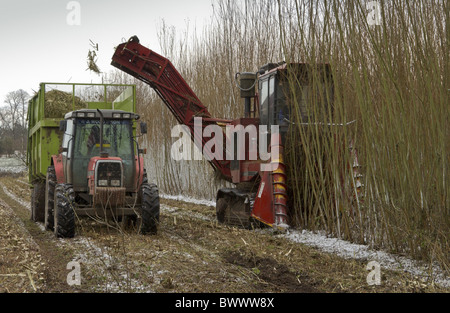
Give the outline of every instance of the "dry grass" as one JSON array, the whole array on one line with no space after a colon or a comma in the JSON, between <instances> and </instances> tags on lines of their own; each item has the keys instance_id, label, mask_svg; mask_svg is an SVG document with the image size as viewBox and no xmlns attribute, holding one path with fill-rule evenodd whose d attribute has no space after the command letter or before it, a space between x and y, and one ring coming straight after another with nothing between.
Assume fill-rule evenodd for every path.
<instances>
[{"instance_id":1,"label":"dry grass","mask_svg":"<svg viewBox=\"0 0 450 313\"><path fill-rule=\"evenodd\" d=\"M26 269L32 269L31 274L38 292L199 292L207 293L222 292L442 292L449 291L423 282L419 279L406 274L382 270L382 286L368 286L366 282L366 262L343 259L333 255L322 253L315 249L288 241L270 232L252 231L224 226L196 216L200 214L207 217L213 208L205 206L162 200L163 205L173 210L162 210L160 230L157 236L140 236L133 229L124 231L103 225L86 218L77 222L77 236L72 239L55 239L50 232L42 232L35 223L29 222L29 212L11 199L0 188L0 195L5 201L0 204L0 214L2 218L0 237L0 247L9 253L1 255L0 274L26 274ZM34 292L31 282L26 276L5 276L1 278L3 291ZM81 264L82 286L68 286L66 282L67 271L66 263L77 259ZM18 184L16 179L1 178L0 183L12 191ZM29 197L29 193L13 191L19 197Z\"/></svg>"},{"instance_id":2,"label":"dry grass","mask_svg":"<svg viewBox=\"0 0 450 313\"><path fill-rule=\"evenodd\" d=\"M42 262L42 258L38 247L30 235L26 230L23 223L15 214L9 205L1 199L0 204L0 217L2 221L0 224L0 292L17 293L28 292L40 292L44 286L44 273L45 269Z\"/></svg>"}]
</instances>

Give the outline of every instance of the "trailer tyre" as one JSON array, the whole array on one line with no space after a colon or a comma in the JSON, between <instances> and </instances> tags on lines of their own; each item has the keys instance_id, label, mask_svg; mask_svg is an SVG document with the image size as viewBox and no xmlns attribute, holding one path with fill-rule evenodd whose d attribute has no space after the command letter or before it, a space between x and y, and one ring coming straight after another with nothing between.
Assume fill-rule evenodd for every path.
<instances>
[{"instance_id":1,"label":"trailer tyre","mask_svg":"<svg viewBox=\"0 0 450 313\"><path fill-rule=\"evenodd\" d=\"M141 222L140 233L145 235L146 234L150 234L155 235L157 232L157 228L159 223L160 209L160 205L158 187L154 184L142 184L141 189L141 197L142 201L141 214Z\"/></svg>"},{"instance_id":2,"label":"trailer tyre","mask_svg":"<svg viewBox=\"0 0 450 313\"><path fill-rule=\"evenodd\" d=\"M45 184L42 182L38 183L35 183L33 187L31 199L31 220L35 222L39 222L44 223L45 219Z\"/></svg>"},{"instance_id":3,"label":"trailer tyre","mask_svg":"<svg viewBox=\"0 0 450 313\"><path fill-rule=\"evenodd\" d=\"M74 200L74 193L73 189L71 185L62 184L58 184L55 188L54 207L54 233L57 238L73 238L75 234L75 223Z\"/></svg>"},{"instance_id":4,"label":"trailer tyre","mask_svg":"<svg viewBox=\"0 0 450 313\"><path fill-rule=\"evenodd\" d=\"M45 189L45 212L44 225L46 230L54 231L54 195L55 187L57 182L55 170L54 166L50 166L47 170Z\"/></svg>"}]
</instances>

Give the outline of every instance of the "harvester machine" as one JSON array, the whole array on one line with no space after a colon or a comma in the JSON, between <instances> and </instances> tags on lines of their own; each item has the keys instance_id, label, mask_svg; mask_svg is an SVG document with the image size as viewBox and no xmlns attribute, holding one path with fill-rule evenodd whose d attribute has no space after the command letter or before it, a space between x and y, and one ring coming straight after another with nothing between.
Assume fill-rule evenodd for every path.
<instances>
[{"instance_id":1,"label":"harvester machine","mask_svg":"<svg viewBox=\"0 0 450 313\"><path fill-rule=\"evenodd\" d=\"M289 116L291 101L288 101L290 88L305 88L306 94L311 82L308 79L311 66L303 63L270 63L263 66L255 73L237 73L236 78L241 96L244 100L245 116L234 120L213 117L199 99L173 65L168 59L141 45L137 37L133 36L128 41L117 46L111 64L121 70L144 82L153 88L180 124L187 126L194 142L215 170L227 181L234 184L235 188L223 188L218 190L216 200L216 211L218 222L245 227L261 223L283 230L289 228L286 166L283 156L283 146L290 123ZM323 81L327 83L328 94L332 95L333 89L330 65L321 63L316 70L321 73ZM288 76L298 77L296 87L290 87ZM332 97L330 96L323 106L331 105ZM303 101L294 105L307 106Z\"/></svg>"}]
</instances>

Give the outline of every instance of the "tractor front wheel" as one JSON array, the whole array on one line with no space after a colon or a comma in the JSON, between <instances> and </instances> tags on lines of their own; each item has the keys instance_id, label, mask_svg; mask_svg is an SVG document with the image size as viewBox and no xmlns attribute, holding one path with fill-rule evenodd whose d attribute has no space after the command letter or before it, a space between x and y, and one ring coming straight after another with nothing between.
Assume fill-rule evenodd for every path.
<instances>
[{"instance_id":1,"label":"tractor front wheel","mask_svg":"<svg viewBox=\"0 0 450 313\"><path fill-rule=\"evenodd\" d=\"M54 205L54 233L57 238L73 238L75 234L75 223L74 200L74 193L73 189L71 185L63 184L59 184L55 186Z\"/></svg>"}]
</instances>

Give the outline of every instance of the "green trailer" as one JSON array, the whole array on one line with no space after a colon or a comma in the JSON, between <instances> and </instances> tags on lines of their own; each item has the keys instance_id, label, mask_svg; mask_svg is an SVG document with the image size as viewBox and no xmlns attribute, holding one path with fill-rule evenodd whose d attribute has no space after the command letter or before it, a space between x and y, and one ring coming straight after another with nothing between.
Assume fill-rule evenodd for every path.
<instances>
[{"instance_id":1,"label":"green trailer","mask_svg":"<svg viewBox=\"0 0 450 313\"><path fill-rule=\"evenodd\" d=\"M30 100L28 108L28 131L27 164L28 165L29 181L35 188L39 188L45 181L47 169L51 163L51 156L59 153L59 149L61 145L63 132L59 128L61 119L62 121L66 113L80 109L107 109L120 110L136 113L136 86L123 84L87 84L65 83L41 83L40 88L34 97Z\"/></svg>"},{"instance_id":2,"label":"green trailer","mask_svg":"<svg viewBox=\"0 0 450 313\"><path fill-rule=\"evenodd\" d=\"M28 139L27 162L29 170L29 181L33 187L31 203L32 221L44 223L46 229L54 231L57 237L73 237L75 233L75 216L86 216L112 218L116 221L125 219L140 223L138 227L143 234L156 232L159 216L159 194L156 185L148 183L143 158L144 150L139 149L136 133L136 126L139 116L136 112L136 85L112 84L86 84L42 83L38 92L30 101L28 111ZM146 124L141 122L141 133L146 134Z\"/></svg>"}]
</instances>

